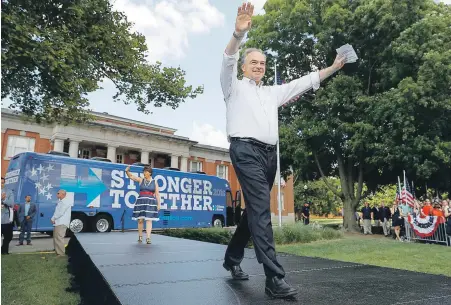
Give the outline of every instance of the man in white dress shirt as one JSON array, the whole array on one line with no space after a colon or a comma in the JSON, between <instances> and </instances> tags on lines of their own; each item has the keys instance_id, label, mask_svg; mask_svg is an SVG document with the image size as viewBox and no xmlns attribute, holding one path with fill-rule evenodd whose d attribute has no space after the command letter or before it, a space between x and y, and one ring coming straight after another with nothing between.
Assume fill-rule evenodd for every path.
<instances>
[{"instance_id":1,"label":"man in white dress shirt","mask_svg":"<svg viewBox=\"0 0 451 305\"><path fill-rule=\"evenodd\" d=\"M230 271L234 279L244 280L250 277L239 267L244 255L244 250L251 236L255 250L258 262L263 264L266 277L265 292L273 297L282 298L294 296L298 291L284 281L285 271L277 260L274 244L270 210L270 192L274 182L277 166L276 146L278 139L278 108L297 96L311 89L317 90L320 86L320 82L342 68L344 64L344 58L337 56L332 66L317 72L313 72L282 86L263 86L261 80L265 73L266 58L262 51L257 49L246 49L240 64L244 76L242 80L237 79L239 48L242 39L251 26L251 19L253 12L253 5L245 3L238 10L234 33L224 52L220 79L226 105L227 127L227 132L230 144L230 156L244 195L246 206L239 224L227 248L223 265L225 269Z\"/></svg>"},{"instance_id":2,"label":"man in white dress shirt","mask_svg":"<svg viewBox=\"0 0 451 305\"><path fill-rule=\"evenodd\" d=\"M71 204L64 200L66 196L66 191L61 189L57 193L58 202L55 210L54 214L51 219L54 227L53 238L55 251L58 256L65 256L65 251L64 238L66 231L70 224L71 218Z\"/></svg>"}]
</instances>

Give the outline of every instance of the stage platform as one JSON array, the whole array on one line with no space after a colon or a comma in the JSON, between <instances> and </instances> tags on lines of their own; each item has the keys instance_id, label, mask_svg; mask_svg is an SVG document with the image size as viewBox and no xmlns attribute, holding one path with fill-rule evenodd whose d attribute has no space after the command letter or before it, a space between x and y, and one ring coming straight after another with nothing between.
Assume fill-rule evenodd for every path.
<instances>
[{"instance_id":1,"label":"stage platform","mask_svg":"<svg viewBox=\"0 0 451 305\"><path fill-rule=\"evenodd\" d=\"M198 305L209 304L224 305L301 304L355 304L376 305L393 304L438 305L451 304L451 278L379 267L307 257L301 257L279 253L279 258L287 273L286 280L301 291L295 300L275 300L265 295L264 288L265 278L262 265L258 264L253 249L246 249L242 269L251 275L248 281L233 281L230 275L222 266L225 246L196 241L175 238L153 234L151 245L137 243L137 232L113 232L111 233L83 233L72 237L67 248L71 270L75 276L85 304L102 305L135 305L139 304L172 305Z\"/></svg>"}]
</instances>

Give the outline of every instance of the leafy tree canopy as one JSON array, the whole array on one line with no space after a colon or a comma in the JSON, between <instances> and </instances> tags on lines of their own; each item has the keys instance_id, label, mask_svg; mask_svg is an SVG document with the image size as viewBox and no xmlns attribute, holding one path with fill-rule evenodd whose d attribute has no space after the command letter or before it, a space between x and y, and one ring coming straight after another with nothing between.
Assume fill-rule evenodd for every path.
<instances>
[{"instance_id":1,"label":"leafy tree canopy","mask_svg":"<svg viewBox=\"0 0 451 305\"><path fill-rule=\"evenodd\" d=\"M333 0L268 0L264 7L266 14L254 18L247 45L268 50L267 83L273 83L273 68L275 59L284 80L288 81L306 74L316 68L324 68L332 64L339 46L348 43L353 46L360 59L354 64L348 64L338 74L324 82L320 90L306 93L296 102L285 107L280 113L280 145L285 173L291 168L305 180L333 176L339 177L341 185L339 192L324 179L330 190L343 201L345 213L345 229L354 229L353 213L362 198L383 185L396 182L396 177L405 169L409 178L415 180L417 185L424 185L426 179L441 189L451 188L451 125L449 121L451 113L451 8L442 4L437 4L430 0L365 0L359 1ZM364 193L364 185L368 186L368 193Z\"/></svg>"},{"instance_id":2,"label":"leafy tree canopy","mask_svg":"<svg viewBox=\"0 0 451 305\"><path fill-rule=\"evenodd\" d=\"M28 116L33 116L37 122L54 122L67 123L89 119L87 94L100 88L99 83L105 79L111 80L117 88L117 93L112 100L136 104L138 111L149 113L149 106L160 107L164 105L176 108L188 98L193 98L202 93L203 89L186 85L185 73L182 69L163 67L161 63L151 64L146 59L147 46L143 35L131 31L132 24L123 13L114 11L108 0L76 0L72 1L54 0L41 1L31 0L2 0L2 27L1 31L2 53L2 99L8 97L12 100L12 108L19 110Z\"/></svg>"}]
</instances>

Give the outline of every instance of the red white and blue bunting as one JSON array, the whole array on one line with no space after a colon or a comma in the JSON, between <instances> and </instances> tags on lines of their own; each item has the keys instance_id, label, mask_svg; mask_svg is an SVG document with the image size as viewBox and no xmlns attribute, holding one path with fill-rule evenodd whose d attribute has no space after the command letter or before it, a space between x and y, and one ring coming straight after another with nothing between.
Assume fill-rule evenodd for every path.
<instances>
[{"instance_id":1,"label":"red white and blue bunting","mask_svg":"<svg viewBox=\"0 0 451 305\"><path fill-rule=\"evenodd\" d=\"M435 232L440 224L443 223L442 217L434 216L428 216L423 218L419 216L413 217L412 215L408 215L408 221L414 231L418 236L423 238L432 236Z\"/></svg>"}]
</instances>

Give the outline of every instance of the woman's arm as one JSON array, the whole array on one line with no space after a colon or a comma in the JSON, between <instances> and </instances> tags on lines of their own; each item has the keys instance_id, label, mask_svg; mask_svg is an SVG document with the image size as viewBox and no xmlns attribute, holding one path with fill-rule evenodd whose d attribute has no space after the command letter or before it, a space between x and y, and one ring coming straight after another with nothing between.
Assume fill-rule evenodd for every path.
<instances>
[{"instance_id":1,"label":"woman's arm","mask_svg":"<svg viewBox=\"0 0 451 305\"><path fill-rule=\"evenodd\" d=\"M142 182L142 178L134 176L135 175L131 174L129 170L130 170L130 166L128 166L125 170L126 175L132 180L140 183Z\"/></svg>"},{"instance_id":2,"label":"woman's arm","mask_svg":"<svg viewBox=\"0 0 451 305\"><path fill-rule=\"evenodd\" d=\"M155 195L157 202L157 208L159 211L161 206L160 201L161 199L159 193L159 189L157 181L155 179Z\"/></svg>"}]
</instances>

